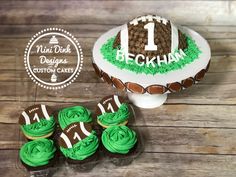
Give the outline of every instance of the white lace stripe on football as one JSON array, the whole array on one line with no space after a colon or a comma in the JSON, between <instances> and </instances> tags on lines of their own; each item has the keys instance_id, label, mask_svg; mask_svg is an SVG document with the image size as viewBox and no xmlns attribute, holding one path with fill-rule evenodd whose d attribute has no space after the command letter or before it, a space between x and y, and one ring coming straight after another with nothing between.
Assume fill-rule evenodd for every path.
<instances>
[{"instance_id":1,"label":"white lace stripe on football","mask_svg":"<svg viewBox=\"0 0 236 177\"><path fill-rule=\"evenodd\" d=\"M121 51L122 49L124 53L126 58L128 58L128 28L126 23L125 25L123 25L120 33L121 47Z\"/></svg>"},{"instance_id":2,"label":"white lace stripe on football","mask_svg":"<svg viewBox=\"0 0 236 177\"><path fill-rule=\"evenodd\" d=\"M50 116L49 116L45 105L41 105L41 107L44 117L48 120L50 120Z\"/></svg>"},{"instance_id":3,"label":"white lace stripe on football","mask_svg":"<svg viewBox=\"0 0 236 177\"><path fill-rule=\"evenodd\" d=\"M85 127L83 122L80 122L80 127L83 133L87 136L89 136L91 133L87 131Z\"/></svg>"},{"instance_id":4,"label":"white lace stripe on football","mask_svg":"<svg viewBox=\"0 0 236 177\"><path fill-rule=\"evenodd\" d=\"M171 53L175 52L176 49L178 49L179 40L178 39L178 30L176 26L172 23L170 21L171 27Z\"/></svg>"},{"instance_id":5,"label":"white lace stripe on football","mask_svg":"<svg viewBox=\"0 0 236 177\"><path fill-rule=\"evenodd\" d=\"M149 22L152 21L153 21L153 15L147 15L146 18Z\"/></svg>"},{"instance_id":6,"label":"white lace stripe on football","mask_svg":"<svg viewBox=\"0 0 236 177\"><path fill-rule=\"evenodd\" d=\"M72 145L68 137L63 133L62 133L60 137L63 139L66 144L68 148L72 148Z\"/></svg>"},{"instance_id":7,"label":"white lace stripe on football","mask_svg":"<svg viewBox=\"0 0 236 177\"><path fill-rule=\"evenodd\" d=\"M98 106L102 114L106 112L104 108L100 102L98 105Z\"/></svg>"},{"instance_id":8,"label":"white lace stripe on football","mask_svg":"<svg viewBox=\"0 0 236 177\"><path fill-rule=\"evenodd\" d=\"M29 125L31 123L30 120L29 116L27 115L25 111L23 111L22 114L25 120L26 125Z\"/></svg>"},{"instance_id":9,"label":"white lace stripe on football","mask_svg":"<svg viewBox=\"0 0 236 177\"><path fill-rule=\"evenodd\" d=\"M121 105L121 104L117 95L114 95L114 100L117 106L120 107Z\"/></svg>"}]
</instances>

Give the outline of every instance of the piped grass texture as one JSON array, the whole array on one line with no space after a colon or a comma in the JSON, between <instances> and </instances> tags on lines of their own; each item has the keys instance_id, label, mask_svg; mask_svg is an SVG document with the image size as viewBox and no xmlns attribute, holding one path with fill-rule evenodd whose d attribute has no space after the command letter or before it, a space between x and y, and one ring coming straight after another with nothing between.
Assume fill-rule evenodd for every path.
<instances>
[{"instance_id":1,"label":"piped grass texture","mask_svg":"<svg viewBox=\"0 0 236 177\"><path fill-rule=\"evenodd\" d=\"M155 67L149 67L145 64L142 66L136 64L134 59L129 61L128 65L125 60L121 61L116 59L117 51L118 49L119 51L119 47L115 48L113 48L113 44L115 39L115 37L108 39L106 43L101 47L100 51L103 56L103 58L117 67L121 69L125 69L136 73L139 74L139 73L150 74L154 75L158 73L160 74L164 74L170 71L172 71L177 70L182 68L186 65L192 62L196 59L198 59L199 55L201 52L197 46L194 40L192 39L188 36L186 36L187 46L187 48L183 50L186 55L181 59L177 62L173 62L168 64L164 63L160 64L162 65L155 64ZM179 50L175 51L178 52L178 51Z\"/></svg>"}]
</instances>

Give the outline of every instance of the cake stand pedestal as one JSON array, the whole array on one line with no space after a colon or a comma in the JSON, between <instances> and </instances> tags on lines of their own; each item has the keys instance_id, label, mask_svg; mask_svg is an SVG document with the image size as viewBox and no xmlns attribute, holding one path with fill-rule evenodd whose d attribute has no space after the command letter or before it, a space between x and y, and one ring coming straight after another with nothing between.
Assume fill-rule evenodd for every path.
<instances>
[{"instance_id":1,"label":"cake stand pedestal","mask_svg":"<svg viewBox=\"0 0 236 177\"><path fill-rule=\"evenodd\" d=\"M102 46L106 43L108 39L115 37L122 27L120 26L110 30L99 37L99 39L95 42L93 50L93 66L97 75L104 81L116 88L123 91L127 91L128 97L132 103L139 107L146 108L153 108L157 107L161 105L166 101L168 93L177 92L186 89L199 82L203 78L209 67L211 55L210 47L206 40L198 33L190 29L185 27L179 28L183 33L191 37L196 43L201 52L199 55L199 57L192 62L185 65L182 69L174 70L164 74L157 74L153 75L147 74L138 74L129 70L121 69L111 63L105 59L103 57L100 50Z\"/></svg>"},{"instance_id":2,"label":"cake stand pedestal","mask_svg":"<svg viewBox=\"0 0 236 177\"><path fill-rule=\"evenodd\" d=\"M158 107L165 103L165 102L167 98L167 94L152 94L154 95L146 94L129 93L128 92L128 97L131 102L135 105L142 108L153 108Z\"/></svg>"}]
</instances>

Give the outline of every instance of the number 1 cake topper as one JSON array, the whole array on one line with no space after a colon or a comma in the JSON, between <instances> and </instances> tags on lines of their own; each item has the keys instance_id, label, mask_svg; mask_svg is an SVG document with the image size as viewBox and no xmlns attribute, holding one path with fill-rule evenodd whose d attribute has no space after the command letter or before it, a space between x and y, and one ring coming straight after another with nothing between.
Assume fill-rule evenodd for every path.
<instances>
[{"instance_id":1,"label":"number 1 cake topper","mask_svg":"<svg viewBox=\"0 0 236 177\"><path fill-rule=\"evenodd\" d=\"M32 124L38 122L42 119L50 120L53 113L53 110L48 106L41 104L36 104L38 105L33 105L29 107L23 111L19 118L19 123L22 125L27 125Z\"/></svg>"},{"instance_id":2,"label":"number 1 cake topper","mask_svg":"<svg viewBox=\"0 0 236 177\"><path fill-rule=\"evenodd\" d=\"M177 92L185 89L200 81L208 70L211 56L210 48L206 40L196 32L188 28L177 26L169 20L156 15L146 15L135 18L126 24L112 29L104 34L95 42L93 50L93 66L97 75L106 82L120 90L128 92L129 99L137 106L145 108L153 108L161 105L167 100L167 93Z\"/></svg>"},{"instance_id":3,"label":"number 1 cake topper","mask_svg":"<svg viewBox=\"0 0 236 177\"><path fill-rule=\"evenodd\" d=\"M58 141L60 146L66 148L72 148L73 146L73 145L89 136L92 132L92 127L90 123L80 122L76 123L73 123L69 125L65 128L61 134L59 139Z\"/></svg>"},{"instance_id":4,"label":"number 1 cake topper","mask_svg":"<svg viewBox=\"0 0 236 177\"><path fill-rule=\"evenodd\" d=\"M97 106L96 111L96 115L100 115L106 113L113 113L117 111L120 107L123 102L124 104L124 102L123 98L117 95L111 95L107 96L100 101Z\"/></svg>"}]
</instances>

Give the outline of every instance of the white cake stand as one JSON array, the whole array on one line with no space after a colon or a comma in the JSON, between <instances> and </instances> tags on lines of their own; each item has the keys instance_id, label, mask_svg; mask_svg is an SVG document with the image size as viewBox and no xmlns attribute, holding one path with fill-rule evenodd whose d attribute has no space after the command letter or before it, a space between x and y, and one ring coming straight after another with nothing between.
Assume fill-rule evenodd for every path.
<instances>
[{"instance_id":1,"label":"white cake stand","mask_svg":"<svg viewBox=\"0 0 236 177\"><path fill-rule=\"evenodd\" d=\"M128 97L132 103L139 107L146 108L153 108L157 107L161 105L166 101L168 93L179 91L187 88L192 85L196 83L203 78L205 73L208 69L211 56L210 47L206 40L200 35L196 32L183 26L180 30L184 33L190 36L196 43L202 53L199 54L199 58L195 60L181 69L177 70L171 71L165 74L158 74L160 73L154 75L138 74L125 69L122 70L117 67L106 60L101 53L100 50L103 44L107 42L111 37L115 37L120 30L121 26L110 30L102 35L95 43L93 50L93 63L96 73L104 80L110 84L120 89L128 92ZM161 94L156 94L150 91L150 86L163 86L164 90ZM186 86L182 85L185 83L186 79L193 83ZM138 85L138 91L133 90L130 86L132 82L135 89ZM121 83L117 87L117 79ZM144 89L145 90L139 89L139 87Z\"/></svg>"}]
</instances>

